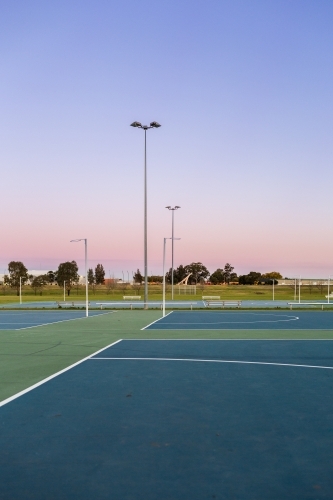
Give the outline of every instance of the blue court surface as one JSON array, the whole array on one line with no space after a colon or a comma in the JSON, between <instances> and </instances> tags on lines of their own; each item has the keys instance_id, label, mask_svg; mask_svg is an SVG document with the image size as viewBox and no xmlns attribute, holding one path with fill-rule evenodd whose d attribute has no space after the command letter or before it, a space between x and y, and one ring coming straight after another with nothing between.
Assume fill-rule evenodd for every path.
<instances>
[{"instance_id":1,"label":"blue court surface","mask_svg":"<svg viewBox=\"0 0 333 500\"><path fill-rule=\"evenodd\" d=\"M271 499L333 499L333 340L123 340L98 352L16 398L5 401L0 410L0 466L1 470L0 499L108 499L134 500Z\"/></svg>"},{"instance_id":2,"label":"blue court surface","mask_svg":"<svg viewBox=\"0 0 333 500\"><path fill-rule=\"evenodd\" d=\"M163 318L159 319L143 328L143 330L231 330L237 329L256 330L268 329L273 330L333 330L333 316L332 312L312 311L280 312L266 312L260 311L256 312L240 311L172 311Z\"/></svg>"},{"instance_id":3,"label":"blue court surface","mask_svg":"<svg viewBox=\"0 0 333 500\"><path fill-rule=\"evenodd\" d=\"M0 330L21 330L44 325L80 319L85 317L85 310L81 311L0 311ZM98 311L90 311L88 315L92 317L97 315L106 314Z\"/></svg>"}]
</instances>

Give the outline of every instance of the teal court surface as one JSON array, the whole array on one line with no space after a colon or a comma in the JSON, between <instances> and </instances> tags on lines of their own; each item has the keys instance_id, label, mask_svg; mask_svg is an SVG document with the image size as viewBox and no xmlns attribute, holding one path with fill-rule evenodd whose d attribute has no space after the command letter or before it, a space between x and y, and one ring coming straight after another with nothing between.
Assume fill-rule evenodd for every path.
<instances>
[{"instance_id":1,"label":"teal court surface","mask_svg":"<svg viewBox=\"0 0 333 500\"><path fill-rule=\"evenodd\" d=\"M0 330L22 330L39 326L45 326L50 324L81 319L85 318L85 310L71 311L72 310L57 311L34 311L20 310L11 311L5 310L7 311L0 311ZM103 314L111 314L97 311L90 311L89 316L94 317Z\"/></svg>"},{"instance_id":2,"label":"teal court surface","mask_svg":"<svg viewBox=\"0 0 333 500\"><path fill-rule=\"evenodd\" d=\"M301 330L313 329L318 330L333 330L333 315L328 312L315 311L265 312L259 311L255 312L243 311L172 311L163 318L157 320L143 328L149 330L224 330L230 329L235 330L243 329L250 330L266 329L277 330L292 330L296 329Z\"/></svg>"},{"instance_id":3,"label":"teal court surface","mask_svg":"<svg viewBox=\"0 0 333 500\"><path fill-rule=\"evenodd\" d=\"M143 329L137 328L80 361L0 403L0 499L7 499L123 499L127 500L184 499L333 499L333 340L323 338L332 323L333 314L328 312L288 312L274 313L281 321L288 319L289 338L280 338L279 321L271 317L272 313L260 312L254 319L245 312L198 312L173 313ZM106 322L110 330L123 314L145 318L144 312L120 312L92 320ZM298 330L313 328L312 339L293 339L294 323ZM255 338L256 332L252 326L259 330L264 328L276 333L276 338L266 339ZM157 331L158 325L168 325L173 317L172 335L178 328L178 338L168 339L168 328ZM248 333L248 338L226 338L236 332L235 327ZM214 325L224 338L206 339ZM200 338L185 338L188 332L200 334L195 325L202 324ZM81 323L62 323L58 328Z\"/></svg>"}]
</instances>

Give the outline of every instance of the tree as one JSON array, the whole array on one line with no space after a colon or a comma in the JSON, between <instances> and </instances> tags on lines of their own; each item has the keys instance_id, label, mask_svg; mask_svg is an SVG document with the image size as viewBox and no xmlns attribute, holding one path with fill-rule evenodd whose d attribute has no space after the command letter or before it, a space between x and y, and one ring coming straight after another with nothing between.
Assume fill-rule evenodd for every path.
<instances>
[{"instance_id":1,"label":"tree","mask_svg":"<svg viewBox=\"0 0 333 500\"><path fill-rule=\"evenodd\" d=\"M184 267L186 274L192 273L189 279L192 283L197 284L200 280L201 278L206 279L209 275L210 274L207 268L200 262L194 262Z\"/></svg>"},{"instance_id":2,"label":"tree","mask_svg":"<svg viewBox=\"0 0 333 500\"><path fill-rule=\"evenodd\" d=\"M261 273L252 271L247 275L243 275L239 276L239 284L246 285L252 285L257 284L261 277Z\"/></svg>"},{"instance_id":3,"label":"tree","mask_svg":"<svg viewBox=\"0 0 333 500\"><path fill-rule=\"evenodd\" d=\"M46 275L34 276L33 276L29 279L31 279L31 286L33 289L35 293L36 296L37 292L38 290L41 296L42 294L43 287L49 283L48 274L44 274Z\"/></svg>"},{"instance_id":4,"label":"tree","mask_svg":"<svg viewBox=\"0 0 333 500\"><path fill-rule=\"evenodd\" d=\"M20 277L21 279L21 284L24 285L29 278L27 269L22 262L18 261L11 261L8 265L8 269L9 275L4 275L4 283L14 288L16 288L17 296L19 296L20 286Z\"/></svg>"},{"instance_id":5,"label":"tree","mask_svg":"<svg viewBox=\"0 0 333 500\"><path fill-rule=\"evenodd\" d=\"M228 263L226 263L224 269L224 275L225 283L229 283L231 281L232 275L235 275L235 273L231 272L235 269Z\"/></svg>"},{"instance_id":6,"label":"tree","mask_svg":"<svg viewBox=\"0 0 333 500\"><path fill-rule=\"evenodd\" d=\"M274 271L273 272L269 272L262 275L263 278L267 278L271 280L273 279L277 280L278 279L282 279L282 275L278 272Z\"/></svg>"},{"instance_id":7,"label":"tree","mask_svg":"<svg viewBox=\"0 0 333 500\"><path fill-rule=\"evenodd\" d=\"M55 280L56 276L56 273L53 271L48 271L46 275L49 283L51 284L55 283L56 279Z\"/></svg>"},{"instance_id":8,"label":"tree","mask_svg":"<svg viewBox=\"0 0 333 500\"><path fill-rule=\"evenodd\" d=\"M184 279L187 275L188 274L186 271L185 267L182 265L181 264L178 268L174 269L174 283L178 283ZM170 275L170 283L171 281L171 273Z\"/></svg>"},{"instance_id":9,"label":"tree","mask_svg":"<svg viewBox=\"0 0 333 500\"><path fill-rule=\"evenodd\" d=\"M97 264L96 268L95 269L95 279L96 285L101 285L105 283L105 272L104 268L102 264Z\"/></svg>"},{"instance_id":10,"label":"tree","mask_svg":"<svg viewBox=\"0 0 333 500\"><path fill-rule=\"evenodd\" d=\"M88 270L87 277L89 286L90 285L94 285L96 281L95 276L93 270L94 269L89 268Z\"/></svg>"},{"instance_id":11,"label":"tree","mask_svg":"<svg viewBox=\"0 0 333 500\"><path fill-rule=\"evenodd\" d=\"M215 285L217 284L221 284L225 282L225 279L224 270L220 268L219 268L210 275L210 282Z\"/></svg>"},{"instance_id":12,"label":"tree","mask_svg":"<svg viewBox=\"0 0 333 500\"><path fill-rule=\"evenodd\" d=\"M182 265L179 266L179 267L173 270L174 282L174 284L176 284L183 280L187 275L188 274L186 271L184 266ZM168 272L167 270L165 277L166 281L166 283L171 283L172 281L172 268L170 268Z\"/></svg>"},{"instance_id":13,"label":"tree","mask_svg":"<svg viewBox=\"0 0 333 500\"><path fill-rule=\"evenodd\" d=\"M64 286L64 282L67 291L68 297L72 287L74 283L78 282L79 279L77 262L76 264L75 260L70 262L69 261L60 264L56 273L56 281L59 286Z\"/></svg>"},{"instance_id":14,"label":"tree","mask_svg":"<svg viewBox=\"0 0 333 500\"><path fill-rule=\"evenodd\" d=\"M153 276L148 276L148 282L151 283L162 283L163 281L163 276L155 275L151 275Z\"/></svg>"},{"instance_id":15,"label":"tree","mask_svg":"<svg viewBox=\"0 0 333 500\"><path fill-rule=\"evenodd\" d=\"M139 283L141 284L144 278L143 277L141 274L139 269L137 269L137 270L133 277L135 283Z\"/></svg>"}]
</instances>

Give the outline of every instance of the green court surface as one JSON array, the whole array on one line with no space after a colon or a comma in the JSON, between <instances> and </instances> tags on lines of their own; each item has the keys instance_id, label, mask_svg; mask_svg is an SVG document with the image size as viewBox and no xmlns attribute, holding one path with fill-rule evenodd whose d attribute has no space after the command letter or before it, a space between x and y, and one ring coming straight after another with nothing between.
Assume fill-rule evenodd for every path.
<instances>
[{"instance_id":1,"label":"green court surface","mask_svg":"<svg viewBox=\"0 0 333 500\"><path fill-rule=\"evenodd\" d=\"M186 328L167 330L141 330L154 322L158 324L161 317L160 311L119 311L111 314L81 319L74 321L66 321L20 331L0 330L0 401L22 390L59 371L119 339L142 338L192 339L207 338L221 338L294 339L333 339L333 330L303 329L295 330L283 329L275 330L272 323L269 328L253 329L248 330L245 324L239 329L226 330L210 329L208 324L207 330ZM321 315L332 317L333 325L333 312L311 312L318 317L318 329L321 324ZM207 322L213 313L207 310ZM169 316L160 322L163 324ZM226 314L235 314L236 319L238 312Z\"/></svg>"},{"instance_id":2,"label":"green court surface","mask_svg":"<svg viewBox=\"0 0 333 500\"><path fill-rule=\"evenodd\" d=\"M333 312L304 313L296 329L280 329L287 313L273 318L264 312L253 315L240 312L174 313L162 319L159 311L120 311L74 320L63 319L50 325L0 331L0 396L0 470L1 474L0 499L58 498L154 500L158 498L175 500L228 499L321 499L333 497L333 399L333 330L329 329ZM286 324L299 317L288 313ZM261 327L254 328L253 320ZM22 323L28 318L22 315Z\"/></svg>"}]
</instances>

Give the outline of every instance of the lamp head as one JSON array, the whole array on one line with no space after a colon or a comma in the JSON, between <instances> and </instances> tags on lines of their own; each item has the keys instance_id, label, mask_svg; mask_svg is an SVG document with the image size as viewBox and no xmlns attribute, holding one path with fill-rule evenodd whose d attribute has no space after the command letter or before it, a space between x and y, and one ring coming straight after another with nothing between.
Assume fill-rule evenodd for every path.
<instances>
[{"instance_id":1,"label":"lamp head","mask_svg":"<svg viewBox=\"0 0 333 500\"><path fill-rule=\"evenodd\" d=\"M177 209L182 208L180 206L176 206L173 208Z\"/></svg>"},{"instance_id":2,"label":"lamp head","mask_svg":"<svg viewBox=\"0 0 333 500\"><path fill-rule=\"evenodd\" d=\"M150 123L150 127L154 128L158 128L162 126L157 122L155 121Z\"/></svg>"},{"instance_id":3,"label":"lamp head","mask_svg":"<svg viewBox=\"0 0 333 500\"><path fill-rule=\"evenodd\" d=\"M172 206L166 206L165 208L169 209L170 211L171 207Z\"/></svg>"},{"instance_id":4,"label":"lamp head","mask_svg":"<svg viewBox=\"0 0 333 500\"><path fill-rule=\"evenodd\" d=\"M130 125L133 127L142 127L141 123L137 121L134 122Z\"/></svg>"}]
</instances>

